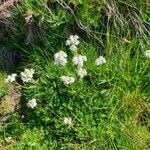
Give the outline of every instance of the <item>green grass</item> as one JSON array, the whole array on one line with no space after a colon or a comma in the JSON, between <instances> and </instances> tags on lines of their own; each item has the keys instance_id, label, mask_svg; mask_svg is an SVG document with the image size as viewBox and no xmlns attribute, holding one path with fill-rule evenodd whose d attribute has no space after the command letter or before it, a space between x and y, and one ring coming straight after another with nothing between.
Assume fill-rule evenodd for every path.
<instances>
[{"instance_id":1,"label":"green grass","mask_svg":"<svg viewBox=\"0 0 150 150\"><path fill-rule=\"evenodd\" d=\"M5 93L6 95L6 93L8 89L8 88L4 81L6 76L6 74L5 76L3 72L1 72L0 75L0 97L4 95Z\"/></svg>"},{"instance_id":2,"label":"green grass","mask_svg":"<svg viewBox=\"0 0 150 150\"><path fill-rule=\"evenodd\" d=\"M149 138L150 127L150 58L145 58L144 51L149 49L149 27L150 21L149 17L150 11L150 3L141 1L135 2L131 0L124 2L120 0L112 1L103 0L102 3L98 0L93 1L89 0L72 0L62 1L56 0L50 1L38 0L40 1L28 0L17 5L10 20L11 25L7 31L12 36L1 35L0 44L13 50L20 53L22 57L20 62L13 71L19 74L26 68L35 68L34 80L31 83L23 84L18 77L16 86L22 86L22 96L20 102L15 111L7 122L0 125L0 147L15 150L31 149L36 150L48 149L91 150L148 150L150 145L150 136ZM65 43L70 34L77 34L80 38L80 43L78 47L78 53L87 56L87 61L84 66L89 74L84 79L80 80L77 76L75 71L76 67L72 65L72 59L73 55ZM63 67L54 65L54 54L61 50L65 51L68 55L68 61L67 65ZM75 83L69 86L65 86L60 80L61 75L67 75L75 77ZM33 11L33 21L28 24L24 22L24 15L28 9ZM107 63L100 66L95 66L95 60L102 54L106 59ZM33 109L27 107L27 102L33 98L37 99L37 106ZM64 117L71 117L73 121L71 126L63 125ZM1 84L0 89L0 96L5 94L5 85ZM14 140L10 143L6 142L5 138L11 136ZM4 77L0 77L3 83ZM123 39L130 40L127 42Z\"/></svg>"}]
</instances>

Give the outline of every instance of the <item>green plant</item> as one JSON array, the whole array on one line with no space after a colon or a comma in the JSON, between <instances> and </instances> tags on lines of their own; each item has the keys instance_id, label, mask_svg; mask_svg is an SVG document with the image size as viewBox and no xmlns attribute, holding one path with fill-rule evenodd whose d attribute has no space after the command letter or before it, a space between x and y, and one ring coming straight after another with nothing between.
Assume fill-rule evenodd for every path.
<instances>
[{"instance_id":1,"label":"green plant","mask_svg":"<svg viewBox=\"0 0 150 150\"><path fill-rule=\"evenodd\" d=\"M5 77L6 76L2 73L0 73L0 97L2 97L7 91L7 86L4 81Z\"/></svg>"},{"instance_id":2,"label":"green plant","mask_svg":"<svg viewBox=\"0 0 150 150\"><path fill-rule=\"evenodd\" d=\"M16 111L9 120L6 128L2 127L1 136L4 140L3 132L14 138L14 143L6 143L10 149L23 149L27 147L29 149L77 149L113 150L117 149L126 150L130 149L137 150L147 150L150 144L149 131L149 123L150 111L149 107L150 87L150 59L145 56L145 51L149 49L149 16L149 2L128 0L125 2L118 0L113 1L83 0L71 0L61 1L57 0L49 1L36 1L31 0L24 1L17 6L12 17L11 36L6 37L6 40L1 39L3 46L9 40L8 46L20 52L22 56L22 62L15 68L18 75L17 81L22 89L22 96ZM87 61L84 62L83 68L87 70L87 75L81 79L76 71L78 66L72 64L72 58L77 55L87 56ZM78 34L80 42L77 51L72 52L65 43L69 35ZM23 83L20 79L20 73L26 68L31 69L32 67L35 71L32 82L28 83ZM61 50L68 55L67 59L68 63L64 66L54 64L55 59L54 55ZM69 85L65 85L61 78L63 76L75 77L75 82ZM97 67L95 61L99 56L105 57L106 63ZM35 98L33 109L29 102ZM30 18L27 23L26 17Z\"/></svg>"}]
</instances>

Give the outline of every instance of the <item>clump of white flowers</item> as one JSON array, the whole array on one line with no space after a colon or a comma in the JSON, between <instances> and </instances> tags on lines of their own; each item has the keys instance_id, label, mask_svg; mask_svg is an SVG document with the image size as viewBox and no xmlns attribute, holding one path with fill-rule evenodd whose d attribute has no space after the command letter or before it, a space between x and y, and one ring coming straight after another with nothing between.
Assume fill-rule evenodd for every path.
<instances>
[{"instance_id":1,"label":"clump of white flowers","mask_svg":"<svg viewBox=\"0 0 150 150\"><path fill-rule=\"evenodd\" d=\"M98 66L106 63L106 59L102 56L100 56L100 57L96 59L95 64Z\"/></svg>"},{"instance_id":2,"label":"clump of white flowers","mask_svg":"<svg viewBox=\"0 0 150 150\"><path fill-rule=\"evenodd\" d=\"M65 76L61 76L60 78L62 82L63 80L64 84L68 85L74 83L75 82L75 78L73 77Z\"/></svg>"},{"instance_id":3,"label":"clump of white flowers","mask_svg":"<svg viewBox=\"0 0 150 150\"><path fill-rule=\"evenodd\" d=\"M79 37L76 35L70 35L69 39L66 41L66 45L69 46L70 46L70 50L74 51L77 50L77 46L79 43L79 39L78 41Z\"/></svg>"},{"instance_id":4,"label":"clump of white flowers","mask_svg":"<svg viewBox=\"0 0 150 150\"><path fill-rule=\"evenodd\" d=\"M74 56L72 60L73 64L76 65L78 65L76 66L80 68L83 67L84 62L88 61L87 60L86 56L78 55L79 56Z\"/></svg>"},{"instance_id":5,"label":"clump of white flowers","mask_svg":"<svg viewBox=\"0 0 150 150\"><path fill-rule=\"evenodd\" d=\"M5 79L5 83L10 83L16 80L16 78L17 74L16 74L12 73L14 74L8 75L9 76Z\"/></svg>"},{"instance_id":6,"label":"clump of white flowers","mask_svg":"<svg viewBox=\"0 0 150 150\"><path fill-rule=\"evenodd\" d=\"M29 107L33 109L33 108L37 106L36 98L35 100L34 98L28 102L27 105Z\"/></svg>"},{"instance_id":7,"label":"clump of white flowers","mask_svg":"<svg viewBox=\"0 0 150 150\"><path fill-rule=\"evenodd\" d=\"M24 72L22 72L20 73L22 81L25 82L30 82L32 80L34 72L34 69L25 69Z\"/></svg>"},{"instance_id":8,"label":"clump of white flowers","mask_svg":"<svg viewBox=\"0 0 150 150\"><path fill-rule=\"evenodd\" d=\"M78 68L77 71L78 76L81 78L82 78L87 75L87 73L86 69L80 68Z\"/></svg>"},{"instance_id":9,"label":"clump of white flowers","mask_svg":"<svg viewBox=\"0 0 150 150\"><path fill-rule=\"evenodd\" d=\"M146 50L144 53L146 57L150 58L150 50Z\"/></svg>"},{"instance_id":10,"label":"clump of white flowers","mask_svg":"<svg viewBox=\"0 0 150 150\"><path fill-rule=\"evenodd\" d=\"M62 66L66 65L67 61L67 55L64 51L60 51L54 54L54 64L58 65L62 65Z\"/></svg>"},{"instance_id":11,"label":"clump of white flowers","mask_svg":"<svg viewBox=\"0 0 150 150\"><path fill-rule=\"evenodd\" d=\"M66 116L64 119L64 124L67 125L71 125L72 124L72 120L69 116L68 119Z\"/></svg>"}]
</instances>

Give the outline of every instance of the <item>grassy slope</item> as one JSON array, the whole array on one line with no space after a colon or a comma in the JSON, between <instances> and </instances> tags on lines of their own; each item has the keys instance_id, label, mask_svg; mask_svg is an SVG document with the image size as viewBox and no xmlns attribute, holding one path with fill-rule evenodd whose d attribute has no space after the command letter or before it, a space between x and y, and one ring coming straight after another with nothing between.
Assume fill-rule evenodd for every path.
<instances>
[{"instance_id":1,"label":"grassy slope","mask_svg":"<svg viewBox=\"0 0 150 150\"><path fill-rule=\"evenodd\" d=\"M98 0L92 1L83 0L77 1L69 0L64 3L60 3L60 1L54 0L48 4L43 0L37 1L29 0L21 3L14 11L14 14L10 29L11 36L1 38L2 45L6 45L10 48L20 52L23 56L21 64L14 70L18 73L27 67L33 67L36 71L35 82L26 86L28 87L23 89L21 102L16 111L8 122L11 124L2 125L0 129L0 143L9 147L9 149L22 149L26 148L31 149L94 149L111 150L115 149L128 150L146 150L150 144L149 132L150 106L149 108L150 86L150 60L144 57L144 51L149 48L149 41L148 36L149 28L149 3L142 1L136 2L129 0L123 2L119 0L110 2L106 1L99 2ZM61 49L67 52L71 60L72 56L65 44L66 40L70 34L78 34L80 37L79 53L87 56L88 60L85 67L89 74L83 81L76 78L77 82L72 86L67 88L60 83L59 78L62 75L67 74L75 76L75 68L70 63L64 68L57 67L53 65L53 54ZM106 57L107 63L102 66L97 68L94 64L95 59L101 54ZM38 100L38 106L34 111L26 107L27 101L34 97ZM33 21L26 25L23 14L28 10L32 10L33 14ZM62 124L63 120L67 116L73 118L73 126L67 127ZM8 144L2 139L6 136L12 136L14 139L14 143ZM20 115L25 115L25 119L21 119ZM127 38L130 42L126 42L123 38Z\"/></svg>"}]
</instances>

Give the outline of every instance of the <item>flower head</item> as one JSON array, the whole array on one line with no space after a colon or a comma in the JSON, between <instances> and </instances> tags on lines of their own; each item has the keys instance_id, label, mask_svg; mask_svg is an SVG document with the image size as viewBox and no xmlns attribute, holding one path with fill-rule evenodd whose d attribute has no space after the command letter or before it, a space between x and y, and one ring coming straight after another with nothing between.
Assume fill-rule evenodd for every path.
<instances>
[{"instance_id":1,"label":"flower head","mask_svg":"<svg viewBox=\"0 0 150 150\"><path fill-rule=\"evenodd\" d=\"M22 120L24 118L26 117L23 115L21 115Z\"/></svg>"},{"instance_id":2,"label":"flower head","mask_svg":"<svg viewBox=\"0 0 150 150\"><path fill-rule=\"evenodd\" d=\"M77 71L78 76L81 78L82 78L87 75L87 73L86 69L80 68L78 68Z\"/></svg>"},{"instance_id":3,"label":"flower head","mask_svg":"<svg viewBox=\"0 0 150 150\"><path fill-rule=\"evenodd\" d=\"M24 72L22 72L20 73L22 81L25 82L30 82L32 80L34 72L35 72L34 69L25 69Z\"/></svg>"},{"instance_id":4,"label":"flower head","mask_svg":"<svg viewBox=\"0 0 150 150\"><path fill-rule=\"evenodd\" d=\"M69 49L72 51L76 51L77 50L77 46L75 45L71 45Z\"/></svg>"},{"instance_id":5,"label":"flower head","mask_svg":"<svg viewBox=\"0 0 150 150\"><path fill-rule=\"evenodd\" d=\"M78 41L79 37L76 35L70 35L69 39L66 41L66 45L69 46L74 45L78 45L79 43L79 39Z\"/></svg>"},{"instance_id":6,"label":"flower head","mask_svg":"<svg viewBox=\"0 0 150 150\"><path fill-rule=\"evenodd\" d=\"M69 116L68 119L66 116L64 119L64 124L67 125L71 125L72 124L72 120Z\"/></svg>"},{"instance_id":7,"label":"flower head","mask_svg":"<svg viewBox=\"0 0 150 150\"><path fill-rule=\"evenodd\" d=\"M30 100L27 104L27 106L33 109L33 108L37 106L37 104L36 99L34 99Z\"/></svg>"},{"instance_id":8,"label":"flower head","mask_svg":"<svg viewBox=\"0 0 150 150\"><path fill-rule=\"evenodd\" d=\"M67 61L66 57L67 59L67 55L64 51L60 51L56 53L55 52L54 59L54 64L58 65L62 65L62 66L66 65Z\"/></svg>"},{"instance_id":9,"label":"flower head","mask_svg":"<svg viewBox=\"0 0 150 150\"><path fill-rule=\"evenodd\" d=\"M16 80L16 78L17 74L10 74L12 75L7 75L9 76L5 79L5 83L10 83Z\"/></svg>"},{"instance_id":10,"label":"flower head","mask_svg":"<svg viewBox=\"0 0 150 150\"><path fill-rule=\"evenodd\" d=\"M66 46L70 46L70 50L73 51L77 50L77 45L79 45L79 39L78 41L79 37L76 35L70 35L69 39L66 41Z\"/></svg>"},{"instance_id":11,"label":"flower head","mask_svg":"<svg viewBox=\"0 0 150 150\"><path fill-rule=\"evenodd\" d=\"M79 56L74 56L72 60L73 64L78 66L79 68L83 67L84 62L88 60L87 59L86 56L78 55Z\"/></svg>"},{"instance_id":12,"label":"flower head","mask_svg":"<svg viewBox=\"0 0 150 150\"><path fill-rule=\"evenodd\" d=\"M147 58L150 58L150 50L146 50L144 53Z\"/></svg>"},{"instance_id":13,"label":"flower head","mask_svg":"<svg viewBox=\"0 0 150 150\"><path fill-rule=\"evenodd\" d=\"M62 82L63 80L64 84L68 85L74 83L75 82L75 78L73 77L65 76L61 76L60 78Z\"/></svg>"},{"instance_id":14,"label":"flower head","mask_svg":"<svg viewBox=\"0 0 150 150\"><path fill-rule=\"evenodd\" d=\"M100 57L96 59L95 64L98 65L96 66L101 65L106 63L106 59L102 56L100 56Z\"/></svg>"}]
</instances>

